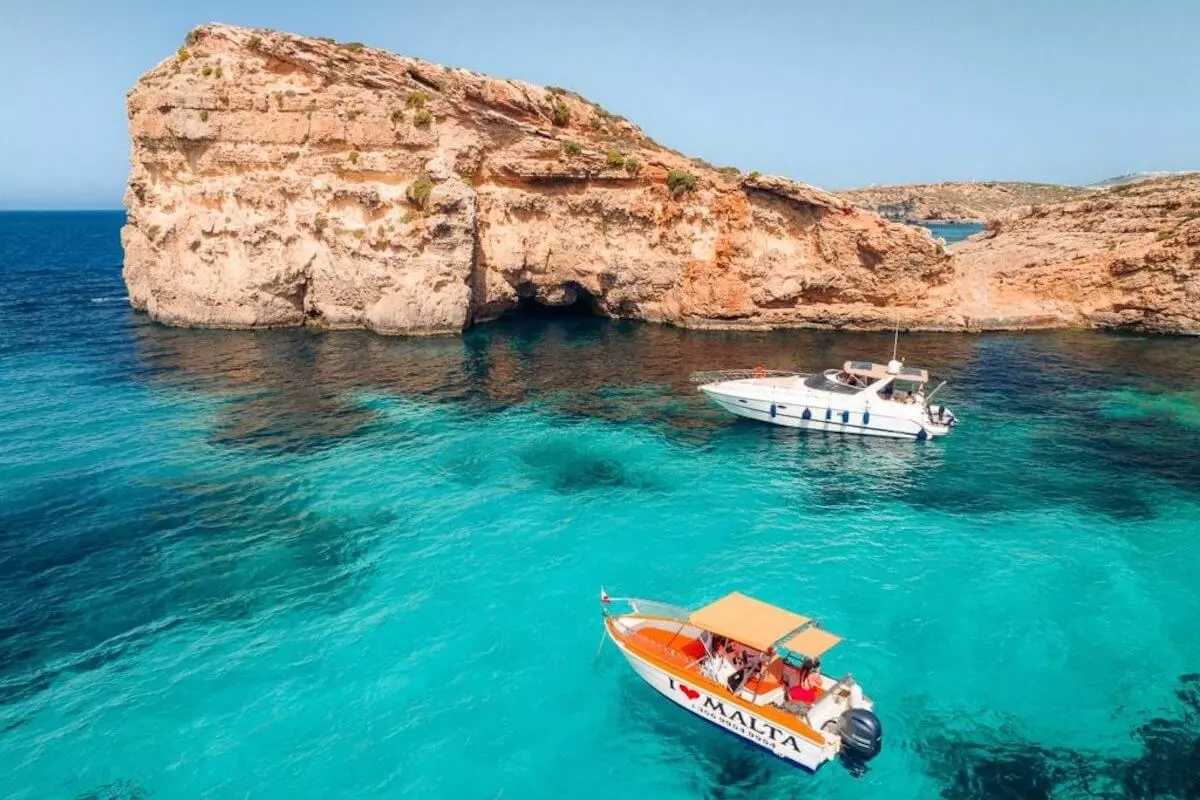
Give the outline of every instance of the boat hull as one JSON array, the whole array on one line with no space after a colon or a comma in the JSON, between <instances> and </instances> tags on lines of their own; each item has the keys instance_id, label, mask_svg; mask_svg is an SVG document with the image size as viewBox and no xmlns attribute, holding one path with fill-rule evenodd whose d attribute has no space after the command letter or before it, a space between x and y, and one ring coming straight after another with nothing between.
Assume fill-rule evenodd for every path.
<instances>
[{"instance_id":1,"label":"boat hull","mask_svg":"<svg viewBox=\"0 0 1200 800\"><path fill-rule=\"evenodd\" d=\"M797 731L793 731L765 719L740 704L736 704L705 689L702 682L681 678L651 663L628 648L617 637L611 637L611 630L610 636L636 673L659 693L680 707L752 744L756 745L789 762L810 772L815 772L820 766L836 757L838 748L829 744L818 744Z\"/></svg>"},{"instance_id":2,"label":"boat hull","mask_svg":"<svg viewBox=\"0 0 1200 800\"><path fill-rule=\"evenodd\" d=\"M870 407L842 402L841 398L814 396L796 392L760 392L742 387L726 387L721 384L699 386L700 391L714 404L737 416L777 425L805 430L913 440L943 435L949 432L949 426L940 426L909 415L902 416L894 414L883 403Z\"/></svg>"}]
</instances>

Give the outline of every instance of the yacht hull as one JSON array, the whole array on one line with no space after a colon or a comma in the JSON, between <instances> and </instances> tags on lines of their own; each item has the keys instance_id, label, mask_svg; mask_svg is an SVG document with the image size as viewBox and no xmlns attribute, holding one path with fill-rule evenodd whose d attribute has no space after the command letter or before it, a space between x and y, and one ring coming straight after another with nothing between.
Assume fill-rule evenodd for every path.
<instances>
[{"instance_id":1,"label":"yacht hull","mask_svg":"<svg viewBox=\"0 0 1200 800\"><path fill-rule=\"evenodd\" d=\"M777 425L799 429L888 438L919 440L949 433L949 425L938 425L919 416L923 411L922 407L880 401L872 406L853 402L856 398L813 392L779 390L769 386L732 386L725 384L709 384L698 388L714 404L737 416ZM903 413L897 414L888 406L897 406Z\"/></svg>"},{"instance_id":2,"label":"yacht hull","mask_svg":"<svg viewBox=\"0 0 1200 800\"><path fill-rule=\"evenodd\" d=\"M635 672L656 691L683 709L785 760L810 772L815 772L820 766L837 756L837 747L829 744L817 744L802 734L766 720L741 704L719 695L704 686L706 682L680 676L647 660L623 644L610 630L609 634Z\"/></svg>"}]
</instances>

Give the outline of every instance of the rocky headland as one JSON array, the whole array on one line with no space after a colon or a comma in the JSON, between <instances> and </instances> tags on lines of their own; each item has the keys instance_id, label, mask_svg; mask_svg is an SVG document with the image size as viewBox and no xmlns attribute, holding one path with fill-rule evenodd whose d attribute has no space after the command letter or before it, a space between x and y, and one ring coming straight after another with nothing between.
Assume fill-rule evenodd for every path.
<instances>
[{"instance_id":1,"label":"rocky headland","mask_svg":"<svg viewBox=\"0 0 1200 800\"><path fill-rule=\"evenodd\" d=\"M985 235L950 254L924 230L886 220L840 196L782 178L715 168L655 143L628 121L571 92L422 62L357 44L221 25L194 29L179 51L142 76L127 97L133 162L126 196L125 277L131 303L164 323L186 326L364 328L386 334L449 334L529 304L577 305L593 314L697 327L892 327L954 330L1097 325L1173 331L1200 331L1191 277L1197 272L1197 187L1184 181L1156 193L1156 182L1008 212Z\"/></svg>"},{"instance_id":2,"label":"rocky headland","mask_svg":"<svg viewBox=\"0 0 1200 800\"><path fill-rule=\"evenodd\" d=\"M1200 173L1130 183L1068 202L1019 208L988 222L986 230L954 248L962 310L984 328L1031 327L1108 327L1172 333L1200 333Z\"/></svg>"},{"instance_id":3,"label":"rocky headland","mask_svg":"<svg viewBox=\"0 0 1200 800\"><path fill-rule=\"evenodd\" d=\"M984 223L989 219L1022 206L1060 202L1087 194L1089 189L1065 185L1019 182L943 182L941 183L886 186L842 190L837 194L859 207L874 211L888 219L912 224L935 223Z\"/></svg>"},{"instance_id":4,"label":"rocky headland","mask_svg":"<svg viewBox=\"0 0 1200 800\"><path fill-rule=\"evenodd\" d=\"M878 326L900 317L913 326L939 325L951 307L935 290L949 286L954 272L942 247L923 231L885 221L831 194L780 178L713 169L654 143L631 123L570 92L422 62L355 44L212 24L192 31L181 50L144 75L128 95L133 164L126 197L125 276L132 304L170 324L240 328L305 325L406 334L451 333L516 308L522 300L556 305L584 302L598 314L697 326L767 327L785 325Z\"/></svg>"}]
</instances>

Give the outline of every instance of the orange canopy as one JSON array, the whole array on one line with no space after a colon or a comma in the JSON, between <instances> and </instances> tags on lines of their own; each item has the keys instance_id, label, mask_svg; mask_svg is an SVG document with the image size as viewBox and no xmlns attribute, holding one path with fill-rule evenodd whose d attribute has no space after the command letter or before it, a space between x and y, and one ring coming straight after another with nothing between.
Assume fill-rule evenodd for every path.
<instances>
[{"instance_id":1,"label":"orange canopy","mask_svg":"<svg viewBox=\"0 0 1200 800\"><path fill-rule=\"evenodd\" d=\"M785 636L809 622L808 618L754 599L737 592L734 592L692 613L688 620L694 625L758 650L766 650Z\"/></svg>"},{"instance_id":2,"label":"orange canopy","mask_svg":"<svg viewBox=\"0 0 1200 800\"><path fill-rule=\"evenodd\" d=\"M783 642L781 646L785 649L815 660L841 641L840 637L816 627L808 627Z\"/></svg>"}]
</instances>

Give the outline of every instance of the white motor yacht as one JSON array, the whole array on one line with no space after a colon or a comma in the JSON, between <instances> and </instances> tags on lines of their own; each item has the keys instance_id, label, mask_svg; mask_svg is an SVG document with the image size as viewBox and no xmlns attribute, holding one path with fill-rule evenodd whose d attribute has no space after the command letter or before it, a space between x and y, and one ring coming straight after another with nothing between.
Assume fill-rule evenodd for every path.
<instances>
[{"instance_id":1,"label":"white motor yacht","mask_svg":"<svg viewBox=\"0 0 1200 800\"><path fill-rule=\"evenodd\" d=\"M947 434L958 423L955 415L943 405L932 405L933 396L945 385L944 381L928 394L925 390L930 379L927 370L906 366L894 357L888 364L854 361L846 361L840 369L829 369L817 374L771 371L762 367L746 370L694 373L692 379L712 402L739 416L779 425L819 431L922 440Z\"/></svg>"}]
</instances>

